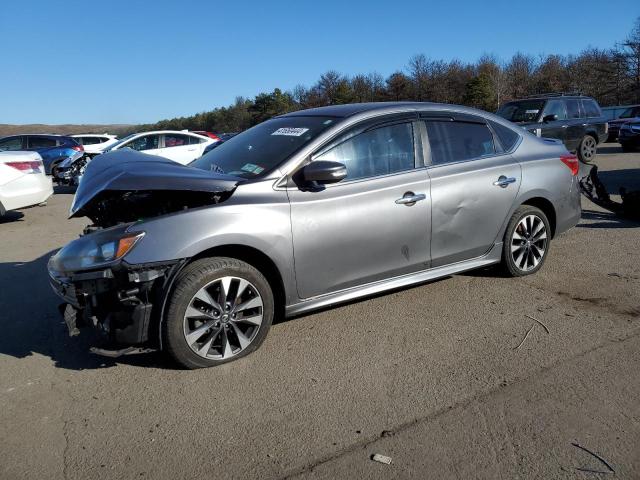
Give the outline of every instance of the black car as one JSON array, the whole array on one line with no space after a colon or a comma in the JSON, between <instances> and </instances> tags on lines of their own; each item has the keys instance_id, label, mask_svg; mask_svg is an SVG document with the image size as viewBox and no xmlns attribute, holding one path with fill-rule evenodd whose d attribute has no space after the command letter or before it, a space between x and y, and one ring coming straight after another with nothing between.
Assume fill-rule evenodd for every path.
<instances>
[{"instance_id":1,"label":"black car","mask_svg":"<svg viewBox=\"0 0 640 480\"><path fill-rule=\"evenodd\" d=\"M611 142L616 140L618 137L621 125L627 122L640 116L640 105L631 105L626 107L623 112L616 118L609 121L609 135L607 141Z\"/></svg>"},{"instance_id":2,"label":"black car","mask_svg":"<svg viewBox=\"0 0 640 480\"><path fill-rule=\"evenodd\" d=\"M633 151L639 147L640 147L640 118L635 118L630 121L627 118L627 122L620 126L619 131L618 139L622 147L623 151Z\"/></svg>"},{"instance_id":3,"label":"black car","mask_svg":"<svg viewBox=\"0 0 640 480\"><path fill-rule=\"evenodd\" d=\"M546 94L509 102L501 106L497 113L504 118L518 124L540 137L553 138L562 140L568 150L572 152L576 152L580 160L585 163L590 163L595 157L598 144L606 140L608 132L608 126L598 104L593 98L575 94Z\"/></svg>"}]
</instances>

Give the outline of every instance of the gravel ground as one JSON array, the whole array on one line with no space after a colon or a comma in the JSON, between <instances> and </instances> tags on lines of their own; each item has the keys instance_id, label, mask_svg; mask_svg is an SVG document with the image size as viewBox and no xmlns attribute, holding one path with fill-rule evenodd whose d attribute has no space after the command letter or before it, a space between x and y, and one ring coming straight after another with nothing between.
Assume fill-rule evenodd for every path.
<instances>
[{"instance_id":1,"label":"gravel ground","mask_svg":"<svg viewBox=\"0 0 640 480\"><path fill-rule=\"evenodd\" d=\"M276 324L261 349L243 360L209 370L177 371L156 352L110 360L88 353L88 337L68 338L47 280L46 262L51 253L79 234L86 220L65 220L72 193L60 191L46 205L14 213L0 223L0 471L1 479L262 478L598 478L603 475L585 470L610 473L612 478L640 479L640 223L622 220L583 199L582 223L554 241L545 267L536 275L518 279L500 278L487 271L472 272ZM622 154L617 144L605 144L598 158L601 176L611 190L623 185L640 190L640 153ZM393 458L390 466L370 460L375 452ZM597 458L575 444L600 456L615 472ZM531 332L520 348L515 349L532 326Z\"/></svg>"}]
</instances>

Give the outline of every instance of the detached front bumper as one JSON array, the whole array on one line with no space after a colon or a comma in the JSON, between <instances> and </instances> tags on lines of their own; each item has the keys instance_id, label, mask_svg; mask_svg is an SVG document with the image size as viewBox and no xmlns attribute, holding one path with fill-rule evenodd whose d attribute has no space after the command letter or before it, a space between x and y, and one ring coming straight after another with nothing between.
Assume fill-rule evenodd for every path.
<instances>
[{"instance_id":1,"label":"detached front bumper","mask_svg":"<svg viewBox=\"0 0 640 480\"><path fill-rule=\"evenodd\" d=\"M56 272L49 261L50 284L54 291L64 302L60 309L63 315L71 336L76 335L82 327L95 327L110 341L119 345L139 345L147 343L151 337L152 314L162 305L166 291L166 287L179 262L161 265L133 267L122 262L109 268L82 272Z\"/></svg>"}]
</instances>

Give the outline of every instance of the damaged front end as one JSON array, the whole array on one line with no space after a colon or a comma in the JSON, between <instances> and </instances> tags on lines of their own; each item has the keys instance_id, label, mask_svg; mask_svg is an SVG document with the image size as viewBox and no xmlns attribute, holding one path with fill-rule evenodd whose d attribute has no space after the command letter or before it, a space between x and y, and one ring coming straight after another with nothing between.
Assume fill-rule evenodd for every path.
<instances>
[{"instance_id":1,"label":"damaged front end","mask_svg":"<svg viewBox=\"0 0 640 480\"><path fill-rule=\"evenodd\" d=\"M114 345L143 345L158 336L153 334L154 319L160 316L167 293L176 273L189 259L159 259L150 264L132 264L127 261L127 254L135 248L144 248L144 220L193 208L216 204L230 197L240 179L183 166L161 157L154 157L131 151L119 151L98 156L88 164L71 209L71 217L88 216L94 223L87 227L79 238L67 244L49 260L48 268L51 286L65 303L60 307L71 336L77 335L81 327L94 326Z\"/></svg>"}]
</instances>

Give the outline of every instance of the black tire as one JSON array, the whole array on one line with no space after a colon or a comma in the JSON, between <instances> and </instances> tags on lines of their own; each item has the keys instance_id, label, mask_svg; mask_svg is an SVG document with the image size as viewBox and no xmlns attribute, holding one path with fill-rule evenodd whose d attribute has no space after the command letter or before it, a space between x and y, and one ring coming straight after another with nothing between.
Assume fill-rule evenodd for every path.
<instances>
[{"instance_id":1,"label":"black tire","mask_svg":"<svg viewBox=\"0 0 640 480\"><path fill-rule=\"evenodd\" d=\"M252 353L262 344L272 323L275 309L273 292L266 278L255 268L247 263L234 258L222 257L213 257L197 260L185 267L176 280L175 285L168 299L166 313L162 323L163 349L181 366L190 369L209 367L218 365L232 361ZM262 302L262 320L256 332L252 333L251 342L243 349L229 358L206 358L196 353L189 345L185 336L185 313L194 300L194 296L204 287L220 278L228 276L236 277L249 282L257 291ZM230 328L226 324L220 326L219 330L223 332L223 327ZM224 338L233 334L224 332Z\"/></svg>"},{"instance_id":2,"label":"black tire","mask_svg":"<svg viewBox=\"0 0 640 480\"><path fill-rule=\"evenodd\" d=\"M551 231L549 222L544 212L536 207L528 205L522 205L516 209L511 218L505 232L503 244L502 265L504 273L508 276L515 277L519 277L529 275L537 272L543 265L548 255L551 238ZM537 264L531 268L522 268L521 264L516 263L517 258L514 259L514 255L512 251L512 246L516 241L514 238L514 233L519 226L522 220L530 216L534 216L539 218L544 225L545 237L543 252ZM540 251L542 243L538 241L531 241L526 244L522 243L524 249L530 248L535 259L534 251ZM531 247L531 243L536 248ZM519 235L523 232L518 232Z\"/></svg>"},{"instance_id":3,"label":"black tire","mask_svg":"<svg viewBox=\"0 0 640 480\"><path fill-rule=\"evenodd\" d=\"M586 164L591 164L596 157L597 149L597 145L598 141L593 136L589 135L585 135L581 141L577 149L577 155L580 161Z\"/></svg>"}]
</instances>

